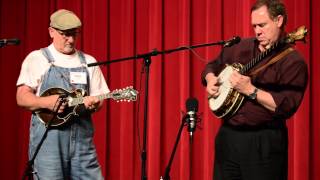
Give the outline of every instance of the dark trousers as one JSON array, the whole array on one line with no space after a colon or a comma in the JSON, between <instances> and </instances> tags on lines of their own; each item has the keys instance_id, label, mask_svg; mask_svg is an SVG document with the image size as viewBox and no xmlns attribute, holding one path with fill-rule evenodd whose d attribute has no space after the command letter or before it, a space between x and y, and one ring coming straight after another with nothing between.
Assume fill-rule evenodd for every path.
<instances>
[{"instance_id":1,"label":"dark trousers","mask_svg":"<svg viewBox=\"0 0 320 180\"><path fill-rule=\"evenodd\" d=\"M215 143L214 180L287 180L288 156L288 135L286 126L279 128L273 128L245 129L230 127L232 126L223 125L218 132Z\"/></svg>"}]
</instances>

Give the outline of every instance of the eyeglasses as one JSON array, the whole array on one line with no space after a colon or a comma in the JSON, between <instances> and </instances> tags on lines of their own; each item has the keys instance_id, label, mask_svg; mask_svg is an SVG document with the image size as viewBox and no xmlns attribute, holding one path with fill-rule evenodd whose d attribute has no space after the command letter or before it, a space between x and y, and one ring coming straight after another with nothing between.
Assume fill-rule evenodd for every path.
<instances>
[{"instance_id":1,"label":"eyeglasses","mask_svg":"<svg viewBox=\"0 0 320 180\"><path fill-rule=\"evenodd\" d=\"M79 29L75 29L63 31L58 29L54 28L61 36L66 37L72 37L70 36L75 37L80 33L80 30Z\"/></svg>"}]
</instances>

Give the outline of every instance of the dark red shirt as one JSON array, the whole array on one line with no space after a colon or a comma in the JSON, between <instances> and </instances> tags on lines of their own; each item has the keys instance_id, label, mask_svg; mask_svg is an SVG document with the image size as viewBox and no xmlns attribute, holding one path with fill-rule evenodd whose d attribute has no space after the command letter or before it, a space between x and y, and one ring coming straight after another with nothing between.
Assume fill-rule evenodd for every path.
<instances>
[{"instance_id":1,"label":"dark red shirt","mask_svg":"<svg viewBox=\"0 0 320 180\"><path fill-rule=\"evenodd\" d=\"M303 57L300 53L294 50L280 60L261 71L257 75L251 79L253 84L259 89L270 92L277 106L275 112L270 111L261 105L255 100L251 100L245 98L244 102L238 111L229 119L224 121L233 125L258 125L273 121L281 121L290 118L297 110L302 101L307 84L308 78L308 69ZM225 48L217 58L211 62L207 64L202 74L202 82L206 87L206 82L205 77L207 73L212 72L217 76L222 69L224 64L230 64L237 63L246 64L260 53L258 46L258 42L253 38L249 39L244 39L238 44L231 47ZM280 52L278 51L273 51L269 56L256 65L253 69L257 68L266 63ZM290 46L288 45L282 49L288 48Z\"/></svg>"}]
</instances>

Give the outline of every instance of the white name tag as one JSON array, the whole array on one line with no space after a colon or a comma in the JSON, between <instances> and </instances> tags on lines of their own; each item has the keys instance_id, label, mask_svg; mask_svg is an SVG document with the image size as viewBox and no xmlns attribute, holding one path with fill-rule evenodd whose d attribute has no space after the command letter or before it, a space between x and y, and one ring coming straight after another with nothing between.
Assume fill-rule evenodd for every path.
<instances>
[{"instance_id":1,"label":"white name tag","mask_svg":"<svg viewBox=\"0 0 320 180\"><path fill-rule=\"evenodd\" d=\"M84 72L70 72L70 80L72 84L87 84L87 82L86 73Z\"/></svg>"}]
</instances>

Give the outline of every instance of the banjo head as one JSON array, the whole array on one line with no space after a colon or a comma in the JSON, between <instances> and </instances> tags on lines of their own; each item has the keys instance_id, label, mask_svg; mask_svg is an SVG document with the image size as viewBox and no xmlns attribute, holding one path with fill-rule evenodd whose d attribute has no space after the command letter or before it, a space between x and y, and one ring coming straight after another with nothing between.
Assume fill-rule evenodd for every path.
<instances>
[{"instance_id":1,"label":"banjo head","mask_svg":"<svg viewBox=\"0 0 320 180\"><path fill-rule=\"evenodd\" d=\"M214 98L213 97L209 98L209 106L212 111L215 111L219 109L224 103L228 96L230 92L231 91L233 90L229 81L229 79L234 69L232 66L228 65L222 72L218 75L219 83L220 84L219 89L220 94L218 97Z\"/></svg>"}]
</instances>

